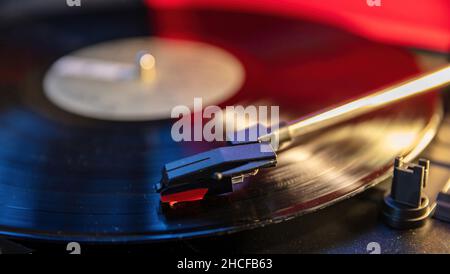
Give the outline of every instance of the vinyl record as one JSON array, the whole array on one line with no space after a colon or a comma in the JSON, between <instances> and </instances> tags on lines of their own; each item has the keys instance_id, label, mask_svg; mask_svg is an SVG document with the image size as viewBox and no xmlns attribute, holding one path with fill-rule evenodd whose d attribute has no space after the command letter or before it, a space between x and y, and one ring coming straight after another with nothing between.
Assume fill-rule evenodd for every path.
<instances>
[{"instance_id":1,"label":"vinyl record","mask_svg":"<svg viewBox=\"0 0 450 274\"><path fill-rule=\"evenodd\" d=\"M58 16L14 24L3 33L0 49L0 224L0 235L25 238L84 242L153 241L232 232L278 222L313 211L361 191L387 178L394 159L397 155L416 156L434 136L440 120L438 95L428 95L406 101L315 134L279 154L279 166L264 171L238 186L233 193L194 202L178 204L173 207L161 205L159 194L155 193L154 186L161 179L161 168L165 163L200 152L222 144L203 142L174 142L171 137L172 120L154 116L137 119L106 119L75 109L65 109L46 94L45 79L55 62L66 56L87 56L86 48L116 41L127 42L137 37L178 40L209 45L235 58L242 68L242 80L238 77L233 91L211 100L221 106L234 105L280 105L281 118L287 121L404 79L422 70L415 55L408 50L379 44L357 37L341 30L310 22L259 14L203 10L131 12ZM190 105L198 90L194 90L191 98L182 98ZM163 68L176 74L185 68ZM65 88L68 81L55 83Z\"/></svg>"}]
</instances>

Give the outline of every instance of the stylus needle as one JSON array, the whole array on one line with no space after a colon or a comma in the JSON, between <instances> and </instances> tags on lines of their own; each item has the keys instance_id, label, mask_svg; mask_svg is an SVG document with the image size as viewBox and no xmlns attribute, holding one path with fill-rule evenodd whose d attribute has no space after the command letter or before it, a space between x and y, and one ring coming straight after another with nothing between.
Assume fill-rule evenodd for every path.
<instances>
[{"instance_id":1,"label":"stylus needle","mask_svg":"<svg viewBox=\"0 0 450 274\"><path fill-rule=\"evenodd\" d=\"M450 80L450 65L420 76L395 86L383 89L336 107L327 109L314 115L292 122L269 134L264 135L253 141L236 142L230 145L201 153L166 164L163 169L163 175L157 190L161 193L161 201L171 203L183 201L190 201L200 199L207 194L222 194L233 190L232 185L243 181L245 177L256 174L258 169L275 166L277 157L275 153L280 144L307 134L370 112L410 97L432 91L449 84Z\"/></svg>"}]
</instances>

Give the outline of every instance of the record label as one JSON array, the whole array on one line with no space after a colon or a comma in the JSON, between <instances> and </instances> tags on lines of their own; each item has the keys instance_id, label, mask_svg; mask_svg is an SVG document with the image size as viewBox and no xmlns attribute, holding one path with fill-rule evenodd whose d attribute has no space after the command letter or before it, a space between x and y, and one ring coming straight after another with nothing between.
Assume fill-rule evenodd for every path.
<instances>
[{"instance_id":1,"label":"record label","mask_svg":"<svg viewBox=\"0 0 450 274\"><path fill-rule=\"evenodd\" d=\"M244 70L239 60L226 51L214 46L205 43L159 38L131 38L94 45L80 50L61 58L54 63L47 73L44 80L44 90L47 97L55 104L65 110L82 116L107 120L134 121L166 119L170 117L172 108L179 105L185 105L192 108L194 97L201 97L204 103L210 105L216 105L231 97L240 89L244 79ZM141 70L146 70L146 66L155 66L148 69L155 71L143 72L152 75L142 76Z\"/></svg>"}]
</instances>

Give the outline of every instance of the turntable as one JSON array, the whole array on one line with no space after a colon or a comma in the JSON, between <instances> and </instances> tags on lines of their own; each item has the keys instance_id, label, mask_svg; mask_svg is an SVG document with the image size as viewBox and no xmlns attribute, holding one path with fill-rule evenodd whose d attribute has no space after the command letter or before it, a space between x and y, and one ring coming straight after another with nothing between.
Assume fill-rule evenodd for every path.
<instances>
[{"instance_id":1,"label":"turntable","mask_svg":"<svg viewBox=\"0 0 450 274\"><path fill-rule=\"evenodd\" d=\"M352 31L341 25L302 14L271 13L264 10L251 10L253 5L221 8L221 1L211 5L156 1L128 1L80 1L81 6L43 1L20 4L7 1L3 4L0 50L0 247L2 252L67 253L75 246L84 252L157 252L212 253L219 244L222 252L243 253L370 253L374 242L385 253L450 253L450 226L446 220L446 192L450 184L450 126L448 85L449 71L445 45L421 42L410 47L408 39L400 43L370 39L362 29ZM426 220L417 229L395 230L382 222L384 196L390 192L399 200L412 183L402 186L404 174L399 171L419 158L428 159L431 164L422 166L419 189L427 182L423 192L428 198ZM273 115L263 128L268 135L257 133L257 140L246 140L227 146L226 137L207 140L202 129L212 116L197 116L209 106L222 111L215 130L221 125L226 128L234 113L226 107L251 106L261 111L267 105ZM193 127L184 138L174 138L174 125L180 117ZM274 134L285 143L277 147L263 138ZM232 127L237 130L250 129L245 116ZM392 176L395 183L402 190L391 189ZM187 114L174 113L178 106ZM257 151L267 144L269 152Z\"/></svg>"}]
</instances>

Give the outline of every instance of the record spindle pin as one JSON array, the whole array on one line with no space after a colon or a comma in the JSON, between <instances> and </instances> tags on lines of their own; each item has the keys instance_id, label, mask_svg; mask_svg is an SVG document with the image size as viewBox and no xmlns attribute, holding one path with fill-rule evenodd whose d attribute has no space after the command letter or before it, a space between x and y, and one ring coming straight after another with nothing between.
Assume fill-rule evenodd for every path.
<instances>
[{"instance_id":1,"label":"record spindle pin","mask_svg":"<svg viewBox=\"0 0 450 274\"><path fill-rule=\"evenodd\" d=\"M136 60L139 76L140 81L144 83L150 83L154 81L156 77L156 60L154 56L149 53L145 51L141 51L136 55Z\"/></svg>"}]
</instances>

